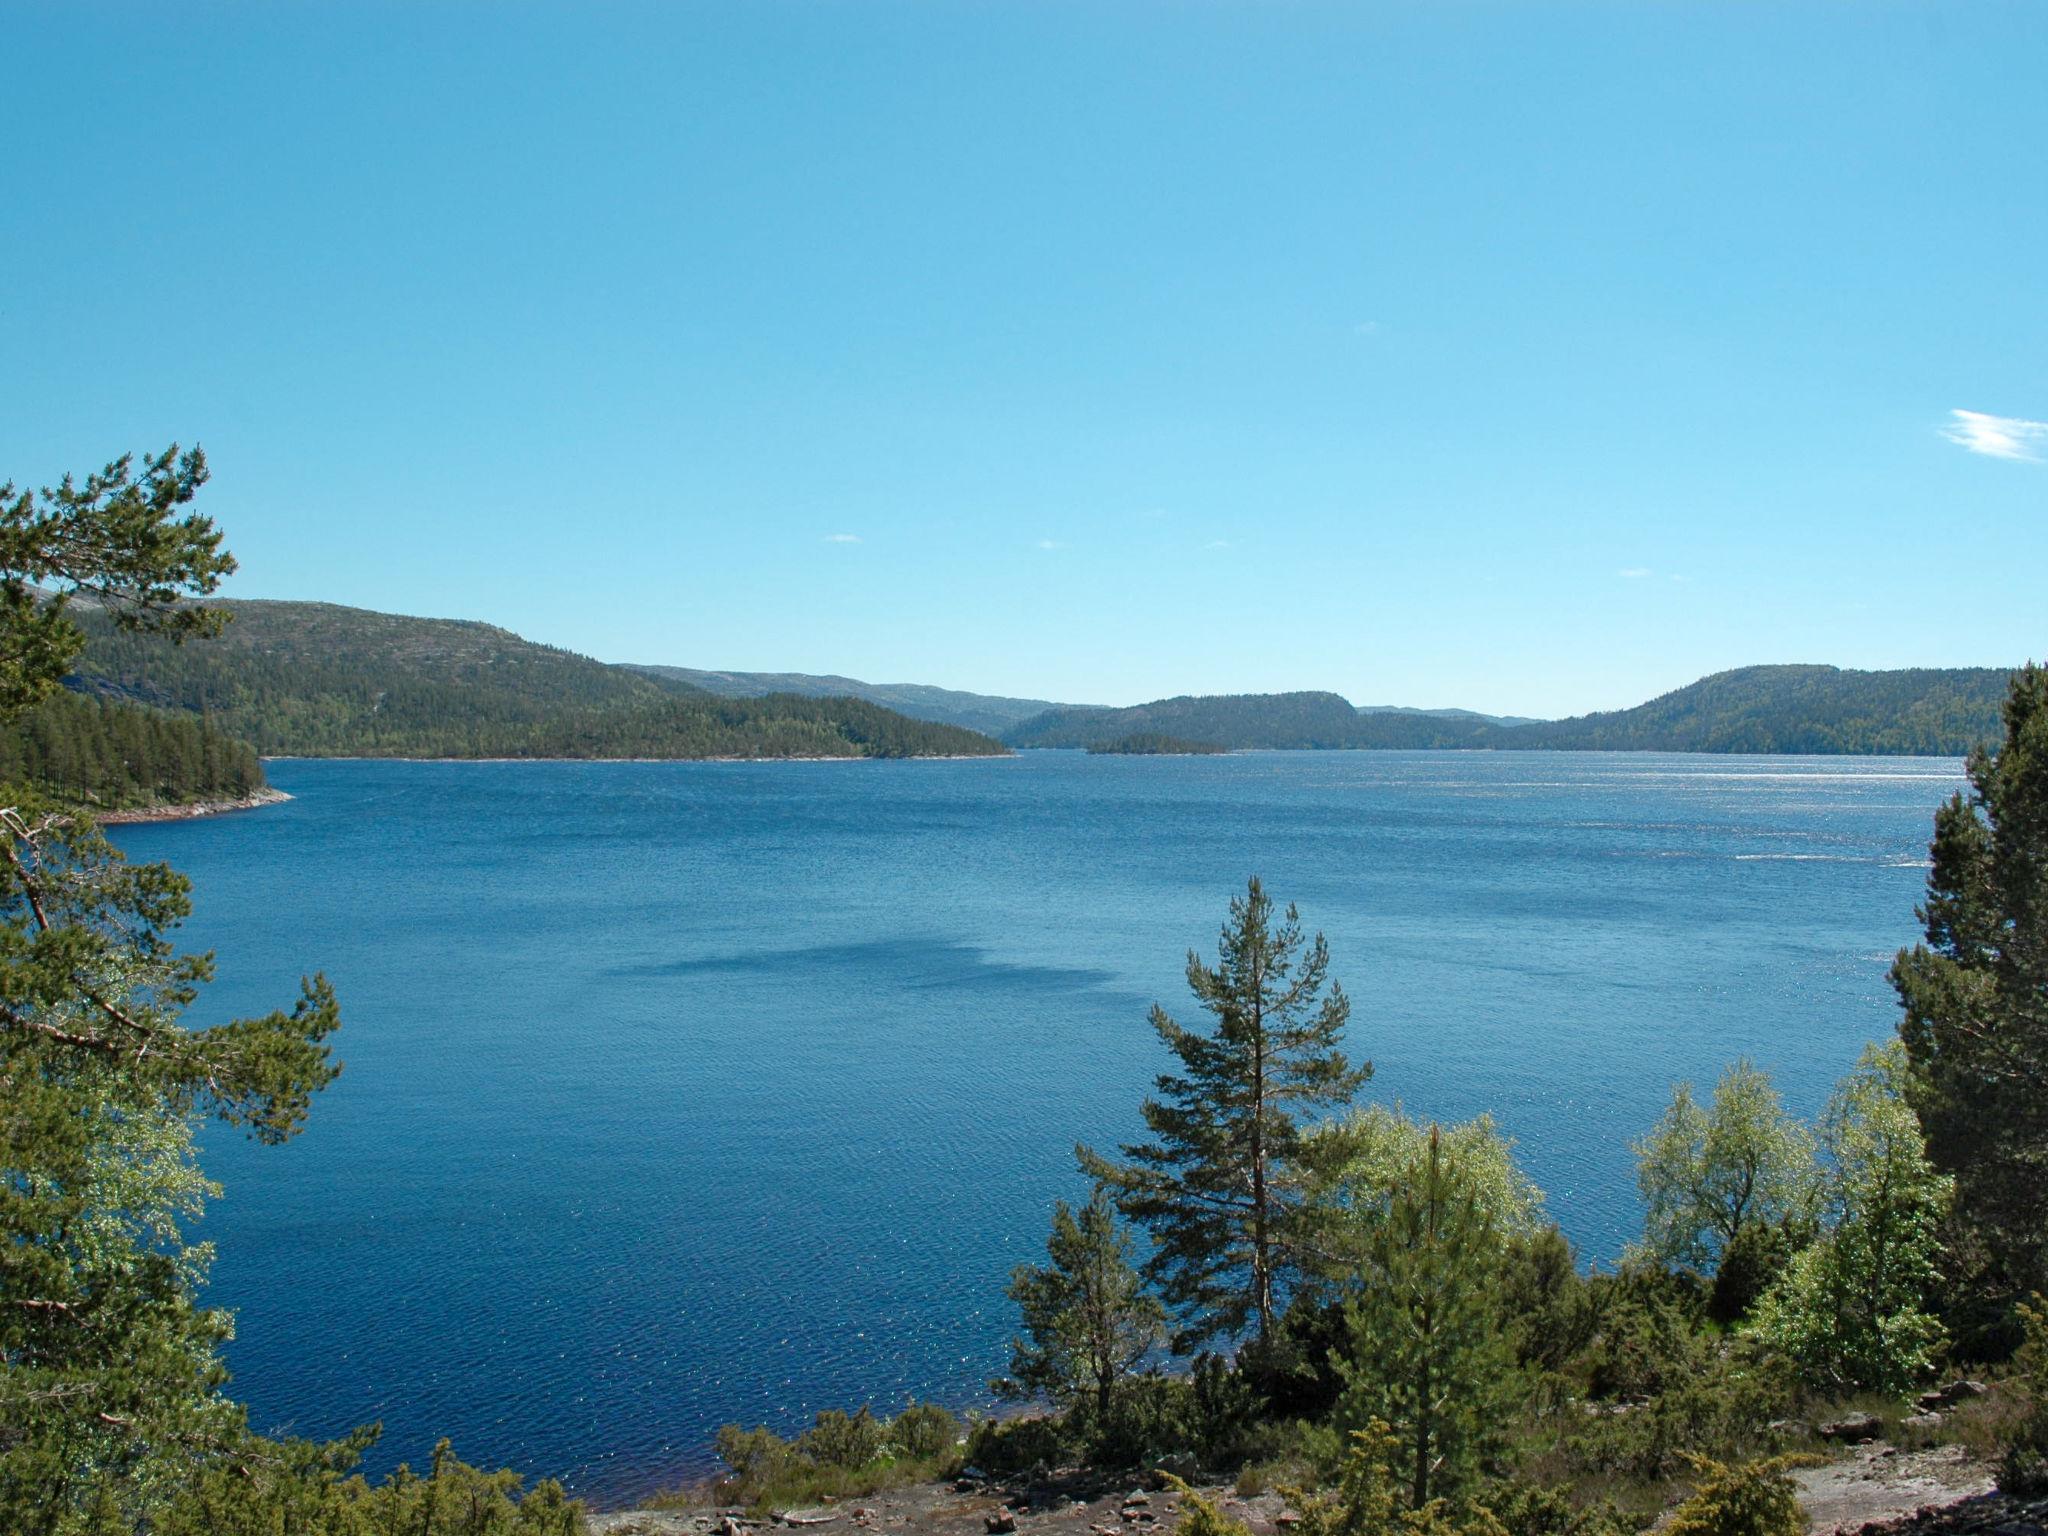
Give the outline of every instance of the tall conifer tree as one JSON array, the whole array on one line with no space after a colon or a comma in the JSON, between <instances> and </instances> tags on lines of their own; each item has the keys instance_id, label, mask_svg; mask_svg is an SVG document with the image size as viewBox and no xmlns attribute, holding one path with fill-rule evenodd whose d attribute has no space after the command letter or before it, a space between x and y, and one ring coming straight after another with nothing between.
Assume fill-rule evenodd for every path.
<instances>
[{"instance_id":1,"label":"tall conifer tree","mask_svg":"<svg viewBox=\"0 0 2048 1536\"><path fill-rule=\"evenodd\" d=\"M1935 1164L1957 1180L1957 1212L1982 1296L2001 1319L2030 1291L2048 1291L2048 668L2032 664L2015 673L2004 710L2005 742L1995 753L1980 747L1968 760L1971 793L1954 797L1936 813L1921 944L1900 954L1891 973L1905 1012L1899 1030L1914 1069L1911 1096Z\"/></svg>"},{"instance_id":2,"label":"tall conifer tree","mask_svg":"<svg viewBox=\"0 0 2048 1536\"><path fill-rule=\"evenodd\" d=\"M1110 1162L1084 1146L1077 1149L1084 1170L1111 1188L1124 1215L1148 1228L1157 1245L1145 1269L1181 1320L1173 1345L1183 1353L1219 1336L1270 1338L1290 1269L1289 1226L1299 1202L1292 1169L1310 1115L1346 1104L1372 1073L1369 1063L1354 1068L1338 1045L1351 1008L1341 986L1327 980L1329 954L1322 934L1307 942L1292 904L1276 924L1273 902L1255 876L1243 896L1232 898L1214 967L1190 950L1185 970L1189 989L1215 1022L1207 1032L1185 1028L1155 1004L1149 1020L1180 1066L1156 1079L1157 1095L1141 1105L1153 1141L1122 1147L1125 1162Z\"/></svg>"}]
</instances>

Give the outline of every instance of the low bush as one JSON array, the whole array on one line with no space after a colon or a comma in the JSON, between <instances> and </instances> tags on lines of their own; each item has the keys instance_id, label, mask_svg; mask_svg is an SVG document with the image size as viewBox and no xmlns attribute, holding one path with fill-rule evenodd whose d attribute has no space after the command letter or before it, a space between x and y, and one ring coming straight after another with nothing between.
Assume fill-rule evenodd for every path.
<instances>
[{"instance_id":1,"label":"low bush","mask_svg":"<svg viewBox=\"0 0 2048 1536\"><path fill-rule=\"evenodd\" d=\"M2025 1338L2016 1356L2014 1373L2005 1385L2005 1395L2008 1399L2000 1441L1997 1480L2002 1492L2025 1496L2048 1492L2048 1303L2037 1296L2033 1305L2019 1308Z\"/></svg>"},{"instance_id":2,"label":"low bush","mask_svg":"<svg viewBox=\"0 0 2048 1536\"><path fill-rule=\"evenodd\" d=\"M1702 1457L1692 1457L1697 1479L1693 1494L1679 1506L1664 1529L1665 1536L1805 1536L1808 1524L1787 1471L1796 1466L1812 1464L1817 1458L1789 1454L1730 1466Z\"/></svg>"}]
</instances>

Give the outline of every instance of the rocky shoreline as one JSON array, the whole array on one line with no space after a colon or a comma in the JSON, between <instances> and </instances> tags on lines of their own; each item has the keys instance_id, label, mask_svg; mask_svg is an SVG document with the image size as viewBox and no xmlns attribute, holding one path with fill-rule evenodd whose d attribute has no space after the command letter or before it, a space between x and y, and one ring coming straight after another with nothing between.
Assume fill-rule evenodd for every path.
<instances>
[{"instance_id":1,"label":"rocky shoreline","mask_svg":"<svg viewBox=\"0 0 2048 1536\"><path fill-rule=\"evenodd\" d=\"M1151 1536L1169 1536L1180 1518L1181 1496L1151 1476L1125 1473L1122 1479L1069 1469L1036 1479L986 1480L972 1476L953 1482L907 1485L811 1509L780 1510L758 1517L734 1506L628 1510L589 1516L590 1536L787 1536L819 1526L818 1536ZM2048 1536L2048 1499L2020 1500L1995 1493L1990 1469L1955 1444L1910 1451L1872 1442L1792 1475L1813 1536ZM1256 1536L1286 1536L1298 1518L1277 1491L1246 1498L1225 1483L1195 1488Z\"/></svg>"},{"instance_id":2,"label":"rocky shoreline","mask_svg":"<svg viewBox=\"0 0 2048 1536\"><path fill-rule=\"evenodd\" d=\"M256 809L289 801L292 796L273 788L265 787L246 797L235 799L219 799L98 812L93 819L104 825L148 824L201 818Z\"/></svg>"}]
</instances>

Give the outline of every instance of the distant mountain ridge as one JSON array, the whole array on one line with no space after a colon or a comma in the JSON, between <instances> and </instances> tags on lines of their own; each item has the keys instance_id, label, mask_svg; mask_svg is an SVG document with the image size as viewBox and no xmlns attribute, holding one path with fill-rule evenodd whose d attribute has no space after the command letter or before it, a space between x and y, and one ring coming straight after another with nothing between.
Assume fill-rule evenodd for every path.
<instances>
[{"instance_id":1,"label":"distant mountain ridge","mask_svg":"<svg viewBox=\"0 0 2048 1536\"><path fill-rule=\"evenodd\" d=\"M659 680L678 682L724 697L745 697L784 694L812 697L850 697L863 699L917 719L947 724L995 735L1037 714L1064 706L1048 700L992 696L922 684L875 684L836 675L715 671L665 665L628 663L625 669Z\"/></svg>"},{"instance_id":2,"label":"distant mountain ridge","mask_svg":"<svg viewBox=\"0 0 2048 1536\"><path fill-rule=\"evenodd\" d=\"M1546 723L1537 717L1491 715L1460 708L1423 708L1389 705L1361 705L1356 708L1361 715L1387 714L1458 720L1475 720L1495 725L1512 726Z\"/></svg>"},{"instance_id":3,"label":"distant mountain ridge","mask_svg":"<svg viewBox=\"0 0 2048 1536\"><path fill-rule=\"evenodd\" d=\"M1854 671L1818 665L1774 665L1720 672L1633 708L1553 721L1507 724L1466 712L1359 711L1331 692L1179 697L1118 710L1056 709L1013 726L1003 738L1015 747L1085 747L1131 735L1158 733L1240 749L1528 749L1955 756L1999 736L2009 670L1996 668Z\"/></svg>"},{"instance_id":4,"label":"distant mountain ridge","mask_svg":"<svg viewBox=\"0 0 2048 1536\"><path fill-rule=\"evenodd\" d=\"M222 600L231 620L221 637L174 646L119 630L86 603L73 605L89 641L69 684L78 692L196 713L269 756L514 757L620 758L998 756L1007 750L986 735L905 716L863 699L831 697L724 698L680 682L650 677L477 622L410 617L317 602Z\"/></svg>"}]
</instances>

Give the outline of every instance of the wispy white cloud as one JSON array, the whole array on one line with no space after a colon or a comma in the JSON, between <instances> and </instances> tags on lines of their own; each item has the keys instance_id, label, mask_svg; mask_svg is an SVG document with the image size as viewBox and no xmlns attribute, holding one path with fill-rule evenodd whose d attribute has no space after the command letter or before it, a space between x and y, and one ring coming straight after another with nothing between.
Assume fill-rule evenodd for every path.
<instances>
[{"instance_id":1,"label":"wispy white cloud","mask_svg":"<svg viewBox=\"0 0 2048 1536\"><path fill-rule=\"evenodd\" d=\"M1639 580L1651 577L1654 573L1651 569L1642 567L1627 567L1619 570L1616 574L1621 578L1631 580Z\"/></svg>"},{"instance_id":2,"label":"wispy white cloud","mask_svg":"<svg viewBox=\"0 0 2048 1536\"><path fill-rule=\"evenodd\" d=\"M1065 542L1047 538L1042 538L1036 541L1035 547L1042 551L1050 551L1061 550L1069 547Z\"/></svg>"},{"instance_id":3,"label":"wispy white cloud","mask_svg":"<svg viewBox=\"0 0 2048 1536\"><path fill-rule=\"evenodd\" d=\"M1205 550L1226 550L1232 548L1232 542L1226 539L1218 538L1208 541L1200 547Z\"/></svg>"},{"instance_id":4,"label":"wispy white cloud","mask_svg":"<svg viewBox=\"0 0 2048 1536\"><path fill-rule=\"evenodd\" d=\"M1950 423L1941 430L1947 439L1973 453L2015 461L2041 462L2044 450L2048 450L2048 422L2001 416L1954 408Z\"/></svg>"},{"instance_id":5,"label":"wispy white cloud","mask_svg":"<svg viewBox=\"0 0 2048 1536\"><path fill-rule=\"evenodd\" d=\"M851 533L835 533L824 536L824 542L835 544L858 544L862 542L861 536Z\"/></svg>"},{"instance_id":6,"label":"wispy white cloud","mask_svg":"<svg viewBox=\"0 0 2048 1536\"><path fill-rule=\"evenodd\" d=\"M1353 334L1359 337L1369 337L1379 334L1382 328L1381 322L1374 320L1366 320L1356 323L1353 327Z\"/></svg>"}]
</instances>

